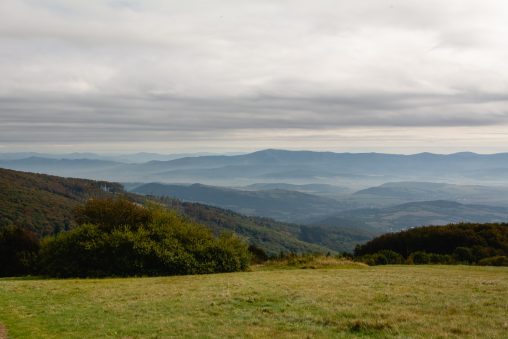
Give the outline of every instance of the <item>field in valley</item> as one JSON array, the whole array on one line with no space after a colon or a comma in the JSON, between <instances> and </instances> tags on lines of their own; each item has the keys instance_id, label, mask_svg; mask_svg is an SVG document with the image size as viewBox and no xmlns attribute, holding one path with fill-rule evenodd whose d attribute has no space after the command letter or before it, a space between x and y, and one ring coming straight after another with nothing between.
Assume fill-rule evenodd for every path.
<instances>
[{"instance_id":1,"label":"field in valley","mask_svg":"<svg viewBox=\"0 0 508 339\"><path fill-rule=\"evenodd\" d=\"M508 332L508 268L456 266L401 266L353 267L330 269L267 269L258 267L252 272L206 275L146 278L84 279L51 280L47 279L0 279L0 320L11 338L154 338L177 337L355 337L461 337L503 338Z\"/></svg>"}]
</instances>

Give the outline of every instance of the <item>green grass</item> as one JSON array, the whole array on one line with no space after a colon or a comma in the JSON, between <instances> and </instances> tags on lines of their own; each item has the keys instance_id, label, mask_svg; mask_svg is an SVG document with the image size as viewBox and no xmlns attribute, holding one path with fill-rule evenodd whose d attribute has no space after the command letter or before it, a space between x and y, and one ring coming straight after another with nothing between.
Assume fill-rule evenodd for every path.
<instances>
[{"instance_id":1,"label":"green grass","mask_svg":"<svg viewBox=\"0 0 508 339\"><path fill-rule=\"evenodd\" d=\"M508 332L508 268L452 266L379 266L336 269L327 269L259 270L253 272L192 276L148 278L63 280L0 279L0 322L4 324L11 338L101 338L106 337L127 338L202 337L358 337L461 337L503 338Z\"/></svg>"}]
</instances>

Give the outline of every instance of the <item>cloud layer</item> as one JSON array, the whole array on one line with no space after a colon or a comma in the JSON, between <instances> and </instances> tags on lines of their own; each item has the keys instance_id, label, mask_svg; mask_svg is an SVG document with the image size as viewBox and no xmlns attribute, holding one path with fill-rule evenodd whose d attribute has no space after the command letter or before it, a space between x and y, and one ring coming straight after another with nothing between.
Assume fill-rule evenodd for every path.
<instances>
[{"instance_id":1,"label":"cloud layer","mask_svg":"<svg viewBox=\"0 0 508 339\"><path fill-rule=\"evenodd\" d=\"M151 147L159 150L239 149L274 147L348 149L393 149L404 135L408 150L435 149L436 145L426 137L431 132L444 143L453 142L451 149L499 150L499 141L508 144L508 136L502 132L508 125L508 5L502 0L441 1L385 0L357 1L241 1L93 1L3 0L0 4L0 146L18 149L44 147L101 147L110 150ZM357 133L354 140L346 136Z\"/></svg>"}]
</instances>

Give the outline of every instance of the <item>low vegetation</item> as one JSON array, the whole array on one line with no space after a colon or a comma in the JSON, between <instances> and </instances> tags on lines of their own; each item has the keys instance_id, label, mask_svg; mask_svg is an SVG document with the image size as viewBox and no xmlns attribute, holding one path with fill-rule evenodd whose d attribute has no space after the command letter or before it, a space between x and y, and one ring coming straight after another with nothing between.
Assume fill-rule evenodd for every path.
<instances>
[{"instance_id":1,"label":"low vegetation","mask_svg":"<svg viewBox=\"0 0 508 339\"><path fill-rule=\"evenodd\" d=\"M284 254L278 257L273 257L259 264L251 266L252 270L258 271L263 270L286 269L328 269L351 268L364 268L368 265L357 261L354 261L350 258L345 257L338 255L306 254L300 255L288 253L290 254Z\"/></svg>"},{"instance_id":2,"label":"low vegetation","mask_svg":"<svg viewBox=\"0 0 508 339\"><path fill-rule=\"evenodd\" d=\"M303 338L345 338L364 337L387 338L506 338L507 331L508 269L503 267L455 266L382 266L347 269L290 269L191 276L108 279L0 279L0 319L11 338L148 338L189 337L212 338Z\"/></svg>"}]
</instances>

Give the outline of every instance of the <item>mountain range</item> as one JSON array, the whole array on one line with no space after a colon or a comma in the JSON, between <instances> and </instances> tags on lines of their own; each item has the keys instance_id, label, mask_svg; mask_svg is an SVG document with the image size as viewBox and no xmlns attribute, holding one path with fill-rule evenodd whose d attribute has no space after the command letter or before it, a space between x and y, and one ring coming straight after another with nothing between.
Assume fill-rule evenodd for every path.
<instances>
[{"instance_id":1,"label":"mountain range","mask_svg":"<svg viewBox=\"0 0 508 339\"><path fill-rule=\"evenodd\" d=\"M373 153L344 153L274 150L265 150L252 153L239 155L212 155L185 157L171 160L154 160L138 163L123 163L114 158L104 159L87 158L77 159L55 159L37 155L21 159L8 159L4 156L0 162L0 167L48 174L125 182L201 183L212 185L235 186L249 185L261 182L267 183L312 184L329 184L357 189L397 181L426 181L468 184L508 184L508 153L490 154L480 154L464 152L446 155L426 153L408 155Z\"/></svg>"},{"instance_id":2,"label":"mountain range","mask_svg":"<svg viewBox=\"0 0 508 339\"><path fill-rule=\"evenodd\" d=\"M329 249L351 248L351 240L360 241L381 233L429 224L444 224L461 221L482 222L508 221L508 153L485 155L465 152L446 155L424 153L409 155L370 153L343 153L275 150L264 150L252 153L236 155L166 155L147 153L118 156L77 153L62 155L49 155L34 153L0 154L0 167L67 177L91 179L107 182L121 182L125 189L141 199L145 196L157 199L178 199L183 202L238 214L233 220L258 217L273 219L271 225L277 229L283 224L294 224L292 235L296 241L313 242ZM283 247L270 240L270 247L275 251ZM340 240L344 246L334 246ZM29 199L31 194L27 193L23 199ZM32 211L26 215L40 215ZM236 228L229 224L228 229ZM270 239L276 236L264 237Z\"/></svg>"}]
</instances>

